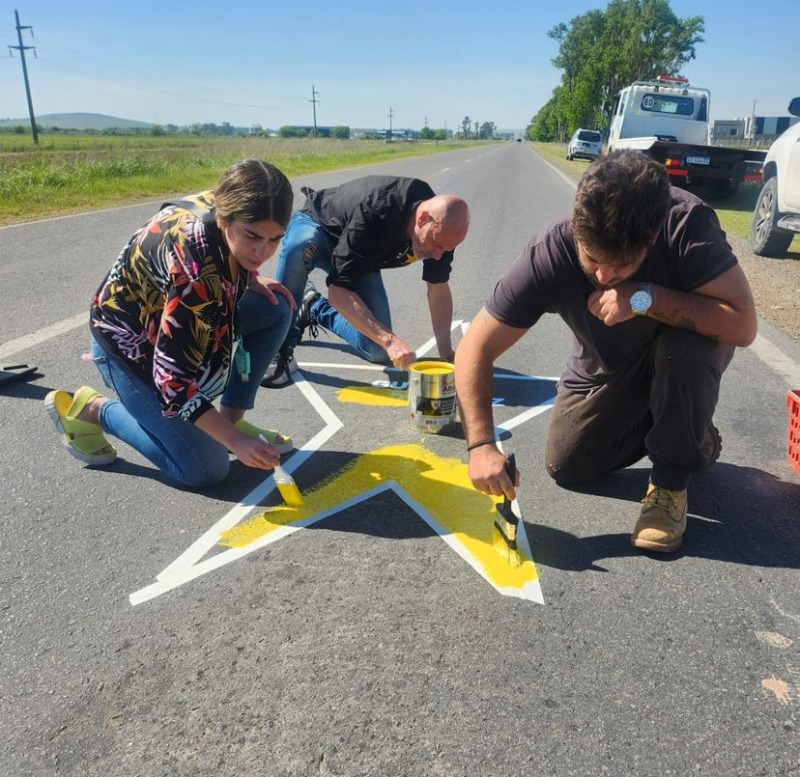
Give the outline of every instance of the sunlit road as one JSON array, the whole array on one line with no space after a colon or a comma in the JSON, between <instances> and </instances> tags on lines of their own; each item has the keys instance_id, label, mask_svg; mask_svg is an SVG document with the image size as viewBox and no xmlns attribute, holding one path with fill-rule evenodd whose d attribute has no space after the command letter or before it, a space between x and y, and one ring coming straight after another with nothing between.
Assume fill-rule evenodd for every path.
<instances>
[{"instance_id":1,"label":"sunlit road","mask_svg":"<svg viewBox=\"0 0 800 777\"><path fill-rule=\"evenodd\" d=\"M725 377L716 419L724 440L721 462L691 483L689 532L682 552L660 559L631 550L628 540L647 481L646 462L576 492L560 489L543 473L542 452L553 382L569 354L570 337L560 321L548 316L498 363L497 420L523 474L519 497L542 597L541 603L502 595L420 517L421 504L439 498L442 486L416 492L386 486L362 499L364 481L408 483L411 445L424 447L423 467L465 458L461 433L425 436L409 428L403 407L341 402L341 389L388 377L347 354L335 338L324 336L297 349L304 378L281 390L260 390L252 420L290 432L301 450L286 462L309 494L344 473L340 505L324 490L326 517L267 544L257 516L279 502L265 474L235 465L227 483L201 494L174 489L136 453L120 443L120 460L105 470L86 469L64 453L41 403L49 389L101 383L93 365L85 360L88 299L127 238L154 210L156 203L0 229L3 326L0 364L36 363L40 377L0 389L2 524L0 547L0 775L9 777L199 775L509 776L514 775L788 775L800 770L800 476L786 463L786 368L800 363L799 346L763 323L764 349L739 351ZM508 143L294 180L318 188L371 172L420 176L440 192L460 193L472 206L472 228L456 259L454 330L456 341L503 271L534 232L569 208L575 188L523 144ZM430 340L430 326L419 267L385 273L398 333L422 350ZM469 502L454 498L449 521L458 524Z\"/></svg>"}]
</instances>

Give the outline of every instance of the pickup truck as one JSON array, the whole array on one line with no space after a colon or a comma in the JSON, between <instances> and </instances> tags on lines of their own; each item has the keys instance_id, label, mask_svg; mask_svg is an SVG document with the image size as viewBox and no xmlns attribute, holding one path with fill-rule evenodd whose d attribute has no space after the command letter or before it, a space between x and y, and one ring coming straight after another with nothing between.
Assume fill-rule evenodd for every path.
<instances>
[{"instance_id":1,"label":"pickup truck","mask_svg":"<svg viewBox=\"0 0 800 777\"><path fill-rule=\"evenodd\" d=\"M743 180L758 180L765 155L763 151L710 145L710 93L708 89L691 86L686 78L679 76L659 76L653 80L636 81L620 91L616 100L610 128L608 150L628 148L641 150L664 164L673 184L686 188L701 187L708 189L712 198L732 197Z\"/></svg>"},{"instance_id":2,"label":"pickup truck","mask_svg":"<svg viewBox=\"0 0 800 777\"><path fill-rule=\"evenodd\" d=\"M763 184L756 203L751 221L750 242L753 251L758 255L770 257L783 257L787 252L795 234L800 232L800 122L786 129L771 145L763 165L762 176ZM800 97L796 97L789 103L788 112L795 116L800 116Z\"/></svg>"}]
</instances>

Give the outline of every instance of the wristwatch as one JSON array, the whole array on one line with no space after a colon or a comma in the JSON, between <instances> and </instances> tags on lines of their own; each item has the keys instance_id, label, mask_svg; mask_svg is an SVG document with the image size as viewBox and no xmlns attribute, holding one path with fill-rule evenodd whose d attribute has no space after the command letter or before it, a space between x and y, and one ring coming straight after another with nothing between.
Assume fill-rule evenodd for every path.
<instances>
[{"instance_id":1,"label":"wristwatch","mask_svg":"<svg viewBox=\"0 0 800 777\"><path fill-rule=\"evenodd\" d=\"M642 282L637 289L631 296L629 300L632 310L635 315L645 316L652 305L653 301L650 282Z\"/></svg>"}]
</instances>

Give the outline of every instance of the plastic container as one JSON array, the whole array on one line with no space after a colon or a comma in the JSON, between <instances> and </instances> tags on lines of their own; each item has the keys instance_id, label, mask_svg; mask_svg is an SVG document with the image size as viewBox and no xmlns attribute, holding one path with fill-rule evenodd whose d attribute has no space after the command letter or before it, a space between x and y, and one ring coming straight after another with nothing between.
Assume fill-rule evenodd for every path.
<instances>
[{"instance_id":1,"label":"plastic container","mask_svg":"<svg viewBox=\"0 0 800 777\"><path fill-rule=\"evenodd\" d=\"M800 473L800 390L790 390L787 395L787 405L789 409L788 420L788 440L787 455L789 463Z\"/></svg>"}]
</instances>

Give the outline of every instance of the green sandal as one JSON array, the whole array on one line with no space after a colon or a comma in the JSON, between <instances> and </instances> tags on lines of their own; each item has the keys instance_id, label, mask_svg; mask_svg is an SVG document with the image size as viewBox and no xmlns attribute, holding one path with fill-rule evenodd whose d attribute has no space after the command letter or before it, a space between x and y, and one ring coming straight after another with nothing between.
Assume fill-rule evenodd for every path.
<instances>
[{"instance_id":1,"label":"green sandal","mask_svg":"<svg viewBox=\"0 0 800 777\"><path fill-rule=\"evenodd\" d=\"M45 398L45 406L59 433L63 435L63 443L70 455L88 465L101 466L110 464L116 460L117 451L108 441L99 425L79 420L78 417L84 408L101 394L89 387L83 386L71 396L67 391L57 390L49 392Z\"/></svg>"},{"instance_id":2,"label":"green sandal","mask_svg":"<svg viewBox=\"0 0 800 777\"><path fill-rule=\"evenodd\" d=\"M233 424L238 430L247 435L253 437L263 436L267 443L275 447L281 456L290 452L295 448L292 439L274 430L258 427L250 423L243 418Z\"/></svg>"}]
</instances>

